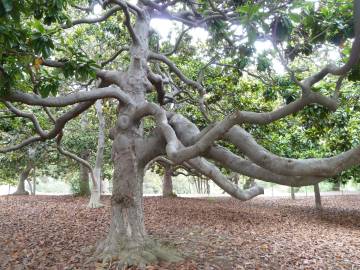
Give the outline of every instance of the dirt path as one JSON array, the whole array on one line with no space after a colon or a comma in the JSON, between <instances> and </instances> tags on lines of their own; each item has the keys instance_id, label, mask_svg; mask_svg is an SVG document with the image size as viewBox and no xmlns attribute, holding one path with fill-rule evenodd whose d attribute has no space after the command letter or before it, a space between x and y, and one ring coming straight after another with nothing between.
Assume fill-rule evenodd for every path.
<instances>
[{"instance_id":1,"label":"dirt path","mask_svg":"<svg viewBox=\"0 0 360 270\"><path fill-rule=\"evenodd\" d=\"M324 210L319 212L314 209L312 198L304 198L293 201L285 199L258 198L245 203L227 198L208 198L204 199L184 198L163 199L158 197L145 198L145 221L148 232L154 237L173 244L187 259L182 263L149 267L148 269L330 269L360 269L360 196L332 196L323 199ZM87 262L88 256L86 247L95 244L106 232L109 225L109 208L97 209L86 209L87 200L68 196L8 197L4 196L0 198L0 269L95 269L96 265ZM104 200L109 206L109 197Z\"/></svg>"}]
</instances>

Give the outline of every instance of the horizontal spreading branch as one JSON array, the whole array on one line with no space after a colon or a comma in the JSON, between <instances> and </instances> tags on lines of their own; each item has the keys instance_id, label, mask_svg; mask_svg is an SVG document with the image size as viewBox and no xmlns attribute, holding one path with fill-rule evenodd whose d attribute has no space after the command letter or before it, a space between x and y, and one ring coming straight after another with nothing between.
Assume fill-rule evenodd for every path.
<instances>
[{"instance_id":1,"label":"horizontal spreading branch","mask_svg":"<svg viewBox=\"0 0 360 270\"><path fill-rule=\"evenodd\" d=\"M337 104L335 101L317 93L312 93L312 94L297 100L271 112L266 112L260 113L245 111L239 111L227 117L223 120L215 124L205 132L201 134L201 137L197 137L196 142L189 146L181 150L177 150L172 157L173 161L179 163L202 154L212 146L215 141L223 137L225 133L237 124L249 123L254 124L268 124L284 117L288 115L299 111L311 103L318 103L335 110Z\"/></svg>"},{"instance_id":2,"label":"horizontal spreading branch","mask_svg":"<svg viewBox=\"0 0 360 270\"><path fill-rule=\"evenodd\" d=\"M250 177L279 184L291 186L297 186L312 185L322 181L326 177L334 175L343 170L353 165L360 163L359 153L360 149L351 150L341 158L337 157L322 159L296 160L290 160L297 164L297 168L290 166L289 159L282 158L274 155L262 148L261 152L257 149L260 147L252 138L250 134L246 133L247 140L238 133L234 133L233 130L240 129L244 132L240 127L234 127L223 137L234 143L237 147L241 146L240 150L247 156L249 155L250 161L236 155L230 151L222 147L212 145L203 155L207 158L211 159L229 169ZM171 125L176 132L177 137L181 140L182 143L189 146L193 144L201 133L196 125L181 115L169 113L168 116ZM261 159L264 152L268 155L272 155L278 158L278 160L267 158ZM315 169L310 165L314 162L321 165ZM346 159L347 164L343 164ZM248 140L252 140L250 144Z\"/></svg>"},{"instance_id":3,"label":"horizontal spreading branch","mask_svg":"<svg viewBox=\"0 0 360 270\"><path fill-rule=\"evenodd\" d=\"M50 107L62 107L75 104L80 102L91 101L96 101L97 99L108 98L116 98L120 102L127 105L132 103L131 99L120 89L116 87L107 87L103 88L97 88L90 91L83 91L71 94L64 96L43 98L39 96L34 94L30 94L19 91L12 91L7 95L2 98L5 100L15 102L21 102L28 105L34 105Z\"/></svg>"},{"instance_id":4,"label":"horizontal spreading branch","mask_svg":"<svg viewBox=\"0 0 360 270\"><path fill-rule=\"evenodd\" d=\"M205 157L214 161L219 164L233 171L252 178L258 179L269 182L289 186L298 187L310 185L313 185L322 181L326 177L306 176L293 176L278 174L259 166L251 161L243 158L222 147L218 146L213 146L205 155Z\"/></svg>"},{"instance_id":5,"label":"horizontal spreading branch","mask_svg":"<svg viewBox=\"0 0 360 270\"><path fill-rule=\"evenodd\" d=\"M1 99L9 109L10 111L19 116L27 118L31 120L38 135L30 137L17 145L1 149L0 148L0 153L3 153L17 150L30 144L38 141L42 141L55 138L60 133L67 122L89 108L97 99L108 98L115 98L124 105L133 105L133 102L129 96L117 87L107 87L105 88L99 88L88 91L79 92L63 96L42 98L38 95L26 93L19 91L12 91ZM76 104L71 110L64 114L54 122L54 128L49 132L42 130L34 114L23 112L19 110L8 101L20 102L24 104L47 107L61 107ZM50 118L54 121L53 117Z\"/></svg>"},{"instance_id":6,"label":"horizontal spreading branch","mask_svg":"<svg viewBox=\"0 0 360 270\"><path fill-rule=\"evenodd\" d=\"M334 176L344 170L360 164L360 146L329 158L319 158L299 159L283 158L271 153L257 143L251 135L243 129L238 126L235 126L228 131L223 137L231 142L245 155L253 162L262 167L279 174L288 175L317 176L327 177Z\"/></svg>"}]
</instances>

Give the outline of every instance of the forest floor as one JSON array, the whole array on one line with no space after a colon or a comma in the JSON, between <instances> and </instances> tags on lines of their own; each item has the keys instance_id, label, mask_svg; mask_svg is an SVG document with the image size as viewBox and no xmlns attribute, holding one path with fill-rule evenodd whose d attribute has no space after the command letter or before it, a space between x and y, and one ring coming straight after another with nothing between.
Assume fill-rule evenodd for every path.
<instances>
[{"instance_id":1,"label":"forest floor","mask_svg":"<svg viewBox=\"0 0 360 270\"><path fill-rule=\"evenodd\" d=\"M148 233L153 237L172 244L183 255L184 261L178 263L150 266L146 269L289 269L360 269L360 196L332 196L323 198L323 211L315 210L312 198L301 198L294 201L283 198L256 198L247 202L242 202L229 198L171 198L151 197L145 198L145 222ZM99 209L86 209L87 199L68 196L26 196L22 197L2 196L0 200L0 269L102 269L101 264L87 263L89 256L87 247L93 245L107 233L110 219L109 197L102 198L107 207Z\"/></svg>"}]
</instances>

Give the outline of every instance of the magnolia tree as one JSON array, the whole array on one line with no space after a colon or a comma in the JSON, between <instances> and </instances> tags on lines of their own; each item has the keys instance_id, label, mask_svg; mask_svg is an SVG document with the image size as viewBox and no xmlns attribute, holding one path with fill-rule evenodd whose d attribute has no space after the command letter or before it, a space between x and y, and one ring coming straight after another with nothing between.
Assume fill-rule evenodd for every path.
<instances>
[{"instance_id":1,"label":"magnolia tree","mask_svg":"<svg viewBox=\"0 0 360 270\"><path fill-rule=\"evenodd\" d=\"M144 225L142 190L144 169L149 162L162 155L173 165L181 164L210 179L230 195L242 201L248 200L263 193L263 189L257 185L245 190L241 189L225 176L220 167L250 177L289 186L314 185L360 163L360 146L331 157L323 158L293 159L275 155L260 145L244 127L250 125L267 125L316 103L332 111L338 109L342 83L349 72L357 77L360 49L360 1L337 3L329 3L331 9L321 3L319 7L305 1L184 1L140 0L136 3L119 0L93 1L90 7L82 6L83 2L57 0L20 4L4 0L0 10L6 24L0 26L4 33L0 70L2 91L1 100L16 116L28 118L33 124L35 135L29 137L18 144L1 149L2 153L22 148L38 141L54 139L61 140L62 131L67 123L88 109L99 99L112 99L117 101L116 120L109 134L113 141L112 150L113 172L113 193L111 199L112 216L110 229L106 238L98 244L94 255L101 259L117 259L126 265L142 265L159 260L174 260L179 259L148 238ZM202 83L207 74L206 69L219 64L236 66L240 71L261 81L271 77L268 57L258 58L258 73L253 74L251 60L255 41L268 40L273 47L272 57L280 60L292 81L298 88L299 95L294 99L269 111L252 111L238 110L218 121L212 121L210 107L207 101L207 93L212 87ZM120 32L129 41L112 56L99 64L85 57L87 52L74 52L72 45L64 41L67 35L72 35L79 25L105 23L110 20L117 20L124 25ZM215 54L195 75L187 75L194 66L187 66L187 61L176 61L177 49L191 47L189 30L197 27L205 29L210 37L203 55ZM303 60L302 56L317 55L327 42L335 42L339 47L347 49L337 64L326 64L311 75L305 67L294 69L290 62ZM172 49L164 52L164 48L158 45L149 24L153 18L167 19L164 23L175 21L184 26ZM16 108L16 104L47 108L73 106L55 119L52 127L45 131L34 113ZM185 100L195 101L203 118L201 131L194 122L175 111L177 105ZM96 86L87 91L77 91L72 87L62 88L62 79L79 80L89 75L97 78ZM328 78L336 80L332 92L325 93L315 90L314 85ZM104 66L122 55L124 51L128 52L120 62L121 68L107 71ZM95 33L87 30L81 43L89 43L86 48L89 55L99 48L90 46L91 40L85 38ZM102 15L86 17L86 12L91 12L94 5L103 11ZM153 119L151 133L144 132L144 120ZM84 11L84 18L71 20L71 16L78 16ZM49 69L56 69L57 77L49 75ZM237 151L221 146L226 143L231 144ZM30 22L27 18L33 14L37 20ZM332 23L344 19L340 27ZM96 57L108 54L102 51ZM188 43L182 45L182 39L186 39ZM304 19L318 18L312 22ZM66 58L72 51L72 58Z\"/></svg>"}]
</instances>

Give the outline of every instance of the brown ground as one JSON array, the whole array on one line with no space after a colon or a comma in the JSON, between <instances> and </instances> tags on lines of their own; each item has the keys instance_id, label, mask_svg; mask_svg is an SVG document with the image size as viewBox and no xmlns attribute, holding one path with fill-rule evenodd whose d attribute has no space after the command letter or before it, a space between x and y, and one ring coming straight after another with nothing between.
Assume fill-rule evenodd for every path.
<instances>
[{"instance_id":1,"label":"brown ground","mask_svg":"<svg viewBox=\"0 0 360 270\"><path fill-rule=\"evenodd\" d=\"M323 199L324 211L315 211L311 198L292 200L287 199L257 198L245 203L232 199L206 198L200 199L178 198L165 199L152 197L145 199L145 221L148 232L154 237L173 243L186 259L182 263L149 267L148 269L329 269L360 269L360 196L331 196ZM55 197L51 196L21 197L2 196L0 200L0 269L102 269L99 264L90 266L85 262L88 258L86 246L93 245L105 234L109 224L109 207L98 209L86 209L87 199L75 198L69 196ZM103 200L109 205L109 197Z\"/></svg>"}]
</instances>

